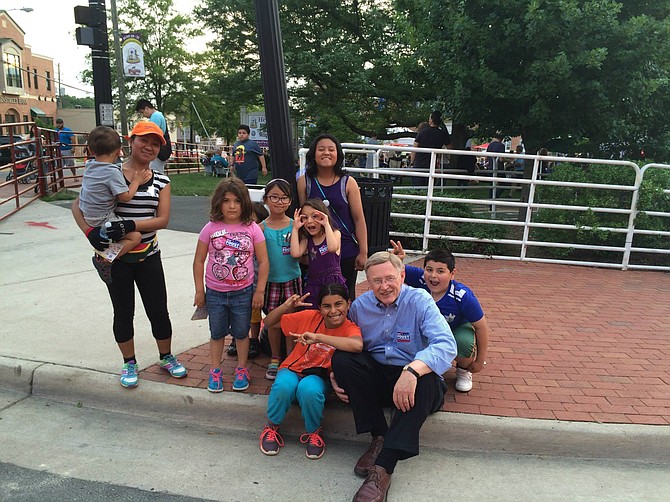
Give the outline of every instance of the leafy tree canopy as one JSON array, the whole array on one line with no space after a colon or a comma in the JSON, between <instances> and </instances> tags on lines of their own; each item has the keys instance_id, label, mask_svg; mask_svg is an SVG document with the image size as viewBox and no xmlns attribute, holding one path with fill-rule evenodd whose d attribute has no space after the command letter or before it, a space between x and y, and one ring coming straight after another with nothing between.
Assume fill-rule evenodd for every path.
<instances>
[{"instance_id":1,"label":"leafy tree canopy","mask_svg":"<svg viewBox=\"0 0 670 502\"><path fill-rule=\"evenodd\" d=\"M510 135L522 135L528 150L535 151L551 138L570 136L589 139L592 145L608 144L638 150L659 134L667 138L668 130L661 122L661 116L668 108L669 2L594 0L502 0L493 4L483 0L397 0L396 4L405 22L419 62L432 86L429 91L445 101L455 123L478 126L478 135L485 136L497 131Z\"/></svg>"}]
</instances>

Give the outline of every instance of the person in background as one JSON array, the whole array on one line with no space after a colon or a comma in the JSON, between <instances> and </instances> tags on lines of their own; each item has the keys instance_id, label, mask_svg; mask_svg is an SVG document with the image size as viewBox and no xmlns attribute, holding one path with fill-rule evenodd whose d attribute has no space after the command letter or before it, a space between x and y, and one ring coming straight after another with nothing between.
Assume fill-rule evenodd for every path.
<instances>
[{"instance_id":1,"label":"person in background","mask_svg":"<svg viewBox=\"0 0 670 502\"><path fill-rule=\"evenodd\" d=\"M62 118L57 118L56 123L61 159L62 157L63 167L70 167L73 177L75 175L74 182L80 181L76 177L76 169L74 160L73 145L74 134L71 129L65 126Z\"/></svg>"},{"instance_id":2,"label":"person in background","mask_svg":"<svg viewBox=\"0 0 670 502\"><path fill-rule=\"evenodd\" d=\"M268 172L263 152L257 142L250 139L250 127L245 124L238 125L237 140L233 146L233 161L231 162L233 173L246 184L257 184L258 179L259 165L265 177Z\"/></svg>"},{"instance_id":3,"label":"person in background","mask_svg":"<svg viewBox=\"0 0 670 502\"><path fill-rule=\"evenodd\" d=\"M428 123L428 127L424 127L419 130L413 144L414 147L439 149L444 147L451 148L451 138L442 121L441 114L439 111L433 111L430 115ZM410 165L427 171L430 167L431 157L431 153L411 152L410 157ZM423 177L413 176L412 181L413 185L419 186L428 184L428 177ZM436 162L436 172L439 165L439 156Z\"/></svg>"},{"instance_id":4,"label":"person in background","mask_svg":"<svg viewBox=\"0 0 670 502\"><path fill-rule=\"evenodd\" d=\"M164 135L167 131L167 123L163 113L155 109L152 103L145 99L140 99L136 105L136 111L140 113L141 115L157 125L162 130ZM151 162L151 169L162 174L164 173L167 160L164 161L157 158Z\"/></svg>"},{"instance_id":5,"label":"person in background","mask_svg":"<svg viewBox=\"0 0 670 502\"><path fill-rule=\"evenodd\" d=\"M487 152L501 153L505 153L505 146L503 142L503 135L497 132L489 143L487 147ZM489 156L486 161L488 170L502 169L502 162L500 156Z\"/></svg>"}]
</instances>

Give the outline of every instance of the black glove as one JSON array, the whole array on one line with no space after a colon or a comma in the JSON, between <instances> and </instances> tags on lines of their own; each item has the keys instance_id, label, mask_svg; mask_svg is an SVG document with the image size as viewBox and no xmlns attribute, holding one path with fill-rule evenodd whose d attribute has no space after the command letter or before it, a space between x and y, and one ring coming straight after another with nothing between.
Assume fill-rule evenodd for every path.
<instances>
[{"instance_id":1,"label":"black glove","mask_svg":"<svg viewBox=\"0 0 670 502\"><path fill-rule=\"evenodd\" d=\"M121 221L111 222L111 226L107 230L107 234L109 238L116 242L122 239L126 234L135 230L136 226L135 222L132 220L123 220Z\"/></svg>"},{"instance_id":2,"label":"black glove","mask_svg":"<svg viewBox=\"0 0 670 502\"><path fill-rule=\"evenodd\" d=\"M110 242L108 238L101 238L100 233L101 227L91 227L86 233L87 238L91 244L96 250L103 251L107 247L108 247Z\"/></svg>"}]
</instances>

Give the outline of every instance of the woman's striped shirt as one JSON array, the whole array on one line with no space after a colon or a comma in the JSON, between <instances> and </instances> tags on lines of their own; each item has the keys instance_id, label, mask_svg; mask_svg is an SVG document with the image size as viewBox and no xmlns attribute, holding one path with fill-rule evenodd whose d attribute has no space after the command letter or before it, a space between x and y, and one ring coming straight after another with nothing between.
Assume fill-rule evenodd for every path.
<instances>
[{"instance_id":1,"label":"woman's striped shirt","mask_svg":"<svg viewBox=\"0 0 670 502\"><path fill-rule=\"evenodd\" d=\"M130 219L136 221L150 219L156 216L159 200L160 191L166 187L170 182L169 177L152 170L152 179L140 186L132 200L128 202L118 202L116 210L116 215L123 219ZM158 243L156 237L157 231L152 231L148 232L143 232L141 242L144 244L154 241L154 250L149 254L153 254L158 251ZM129 186L131 184L126 178L126 182Z\"/></svg>"}]
</instances>

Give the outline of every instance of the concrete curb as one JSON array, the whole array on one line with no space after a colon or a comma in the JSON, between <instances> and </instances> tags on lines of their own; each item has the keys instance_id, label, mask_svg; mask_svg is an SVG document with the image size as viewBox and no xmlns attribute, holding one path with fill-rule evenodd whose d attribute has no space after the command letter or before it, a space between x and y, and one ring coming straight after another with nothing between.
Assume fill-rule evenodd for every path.
<instances>
[{"instance_id":1,"label":"concrete curb","mask_svg":"<svg viewBox=\"0 0 670 502\"><path fill-rule=\"evenodd\" d=\"M227 392L213 395L205 390L142 380L136 389L125 389L118 385L118 375L72 367L0 357L0 387L29 392L32 396L92 408L141 416L149 416L228 429L260 432L265 419L267 396ZM670 427L658 426L584 423L497 417L452 413L438 413L431 416L421 429L421 447L463 451L494 452L603 459L617 459L670 464ZM328 436L367 442L368 435L356 435L351 413L348 407L336 400L329 400L323 424ZM298 407L293 407L282 427L283 432L296 435L305 431Z\"/></svg>"},{"instance_id":2,"label":"concrete curb","mask_svg":"<svg viewBox=\"0 0 670 502\"><path fill-rule=\"evenodd\" d=\"M0 356L0 388L25 393L31 393L34 373L37 368L43 364L43 363Z\"/></svg>"}]
</instances>

